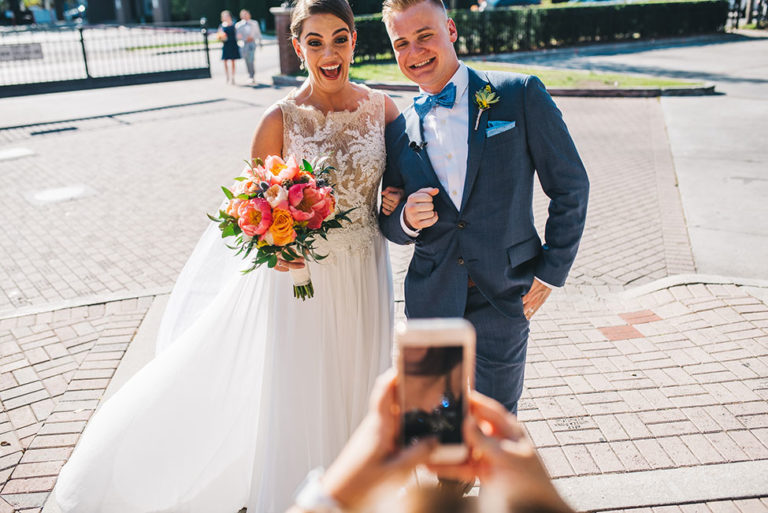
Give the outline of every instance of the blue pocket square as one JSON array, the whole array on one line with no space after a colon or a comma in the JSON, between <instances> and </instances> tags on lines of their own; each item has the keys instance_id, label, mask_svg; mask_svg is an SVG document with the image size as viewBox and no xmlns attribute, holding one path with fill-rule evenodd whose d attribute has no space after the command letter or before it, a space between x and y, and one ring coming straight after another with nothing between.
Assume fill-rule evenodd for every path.
<instances>
[{"instance_id":1,"label":"blue pocket square","mask_svg":"<svg viewBox=\"0 0 768 513\"><path fill-rule=\"evenodd\" d=\"M515 121L489 121L486 130L486 136L490 138L513 128L514 128L516 124Z\"/></svg>"}]
</instances>

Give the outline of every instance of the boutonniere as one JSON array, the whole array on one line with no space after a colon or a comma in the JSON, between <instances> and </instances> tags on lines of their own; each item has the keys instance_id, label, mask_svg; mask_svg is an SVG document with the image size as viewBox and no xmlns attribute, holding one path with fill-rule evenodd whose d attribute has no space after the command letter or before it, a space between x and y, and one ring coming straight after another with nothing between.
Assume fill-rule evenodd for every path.
<instances>
[{"instance_id":1,"label":"boutonniere","mask_svg":"<svg viewBox=\"0 0 768 513\"><path fill-rule=\"evenodd\" d=\"M475 102L479 110L478 113L474 130L477 131L479 126L480 119L483 112L490 109L492 105L498 102L500 98L491 88L490 84L486 84L484 88L475 92Z\"/></svg>"}]
</instances>

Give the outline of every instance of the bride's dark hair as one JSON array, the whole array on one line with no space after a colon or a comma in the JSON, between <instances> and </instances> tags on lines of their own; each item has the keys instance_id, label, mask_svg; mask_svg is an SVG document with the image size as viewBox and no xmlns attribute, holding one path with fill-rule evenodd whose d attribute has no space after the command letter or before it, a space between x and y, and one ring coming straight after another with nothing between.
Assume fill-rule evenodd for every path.
<instances>
[{"instance_id":1,"label":"bride's dark hair","mask_svg":"<svg viewBox=\"0 0 768 513\"><path fill-rule=\"evenodd\" d=\"M339 18L348 26L350 31L354 31L354 15L350 6L347 0L297 0L294 5L294 9L292 13L290 29L293 36L299 38L302 30L304 21L313 15L320 14L330 14Z\"/></svg>"}]
</instances>

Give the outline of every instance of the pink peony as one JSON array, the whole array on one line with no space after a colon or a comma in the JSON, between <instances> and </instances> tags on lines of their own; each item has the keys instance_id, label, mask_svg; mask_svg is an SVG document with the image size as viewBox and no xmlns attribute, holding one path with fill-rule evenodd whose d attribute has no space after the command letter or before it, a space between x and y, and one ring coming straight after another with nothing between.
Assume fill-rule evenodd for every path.
<instances>
[{"instance_id":1,"label":"pink peony","mask_svg":"<svg viewBox=\"0 0 768 513\"><path fill-rule=\"evenodd\" d=\"M294 218L298 222L307 222L307 227L311 229L318 229L335 208L335 200L330 192L330 188L318 188L311 184L296 184L290 188L288 197L290 206L290 210Z\"/></svg>"},{"instance_id":2,"label":"pink peony","mask_svg":"<svg viewBox=\"0 0 768 513\"><path fill-rule=\"evenodd\" d=\"M262 198L255 198L244 202L239 206L238 211L239 216L238 225L246 236L253 237L257 235L262 235L269 229L272 224L272 210L268 202Z\"/></svg>"},{"instance_id":3,"label":"pink peony","mask_svg":"<svg viewBox=\"0 0 768 513\"><path fill-rule=\"evenodd\" d=\"M300 171L299 167L293 156L289 157L288 161L283 161L279 156L268 156L265 162L265 166L270 184L280 184L286 180L292 180L297 177Z\"/></svg>"}]
</instances>

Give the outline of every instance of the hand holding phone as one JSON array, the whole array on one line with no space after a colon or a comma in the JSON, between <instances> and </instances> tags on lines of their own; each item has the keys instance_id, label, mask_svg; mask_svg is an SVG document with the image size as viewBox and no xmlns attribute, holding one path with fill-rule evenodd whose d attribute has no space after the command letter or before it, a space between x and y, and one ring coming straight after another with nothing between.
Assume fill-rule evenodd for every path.
<instances>
[{"instance_id":1,"label":"hand holding phone","mask_svg":"<svg viewBox=\"0 0 768 513\"><path fill-rule=\"evenodd\" d=\"M463 319L418 319L399 326L396 333L398 372L398 390L401 418L400 443L405 448L424 438L436 438L439 444L429 459L434 463L462 462L469 455L462 433L462 425L467 413L467 393L473 388L475 332L471 324Z\"/></svg>"},{"instance_id":2,"label":"hand holding phone","mask_svg":"<svg viewBox=\"0 0 768 513\"><path fill-rule=\"evenodd\" d=\"M430 453L436 445L435 440L426 440L401 451L398 445L399 422L400 418L398 405L396 375L393 368L378 378L371 396L369 412L332 465L328 469L323 478L324 489L340 504L345 508L356 509L372 499L375 491L384 489L387 485L398 487L402 485L417 465L427 463Z\"/></svg>"}]
</instances>

